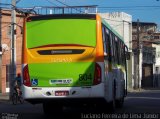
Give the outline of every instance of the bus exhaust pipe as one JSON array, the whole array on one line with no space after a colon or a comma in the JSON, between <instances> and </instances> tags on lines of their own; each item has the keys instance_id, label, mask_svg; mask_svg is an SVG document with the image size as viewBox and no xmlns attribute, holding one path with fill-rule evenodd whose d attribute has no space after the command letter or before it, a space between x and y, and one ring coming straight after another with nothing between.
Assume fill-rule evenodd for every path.
<instances>
[{"instance_id":1,"label":"bus exhaust pipe","mask_svg":"<svg viewBox=\"0 0 160 119\"><path fill-rule=\"evenodd\" d=\"M47 96L50 96L51 94L48 90L46 93Z\"/></svg>"}]
</instances>

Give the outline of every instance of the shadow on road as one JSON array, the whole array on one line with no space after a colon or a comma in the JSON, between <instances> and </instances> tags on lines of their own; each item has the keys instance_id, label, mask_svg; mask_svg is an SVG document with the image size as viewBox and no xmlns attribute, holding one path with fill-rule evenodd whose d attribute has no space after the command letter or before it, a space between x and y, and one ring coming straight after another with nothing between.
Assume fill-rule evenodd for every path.
<instances>
[{"instance_id":1,"label":"shadow on road","mask_svg":"<svg viewBox=\"0 0 160 119\"><path fill-rule=\"evenodd\" d=\"M64 111L60 113L56 113L55 115L54 111L52 114L48 115L43 114L41 113L42 114L37 113L33 114L26 114L28 113L23 114L19 114L19 118L17 119L87 119L85 118L92 119L92 118L99 119L97 118L101 119L103 117L101 116L112 112L108 111L108 110L103 112L102 110L98 110L95 108L88 108L90 107L83 108L79 107L81 108L78 107L78 108L73 107L75 108L71 107L66 107L62 110Z\"/></svg>"},{"instance_id":2,"label":"shadow on road","mask_svg":"<svg viewBox=\"0 0 160 119\"><path fill-rule=\"evenodd\" d=\"M133 92L129 92L127 97L126 98L124 103L124 107L120 110L117 110L117 113L136 113L134 114L141 113L150 113L155 114L160 113L160 90L148 90L150 89L146 90Z\"/></svg>"},{"instance_id":3,"label":"shadow on road","mask_svg":"<svg viewBox=\"0 0 160 119\"><path fill-rule=\"evenodd\" d=\"M43 116L47 119L54 119L52 118L57 119L86 119L86 118L90 119L94 118L97 119L101 119L102 115L108 114L111 113L111 112L107 110L108 111L99 110L96 108L92 108L87 107L83 108L65 108L63 111L63 113L61 113L54 115L54 114L49 116L45 116L45 115Z\"/></svg>"}]
</instances>

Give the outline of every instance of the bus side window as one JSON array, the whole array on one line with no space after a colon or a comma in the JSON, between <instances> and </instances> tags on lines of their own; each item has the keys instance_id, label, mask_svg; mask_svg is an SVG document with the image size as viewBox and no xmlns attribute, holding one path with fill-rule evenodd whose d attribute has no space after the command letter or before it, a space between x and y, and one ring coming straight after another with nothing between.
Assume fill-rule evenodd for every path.
<instances>
[{"instance_id":1,"label":"bus side window","mask_svg":"<svg viewBox=\"0 0 160 119\"><path fill-rule=\"evenodd\" d=\"M126 52L125 48L126 48L124 44L123 45L123 57L124 55L123 62L124 67L126 64L126 59L127 61L126 56Z\"/></svg>"},{"instance_id":2,"label":"bus side window","mask_svg":"<svg viewBox=\"0 0 160 119\"><path fill-rule=\"evenodd\" d=\"M120 62L119 59L120 61L119 54L119 47L118 42L119 40L116 36L115 41L116 53L117 64L120 64Z\"/></svg>"},{"instance_id":3,"label":"bus side window","mask_svg":"<svg viewBox=\"0 0 160 119\"><path fill-rule=\"evenodd\" d=\"M110 34L108 29L106 27L105 30L105 38L106 44L106 48L108 55L108 61L111 62L112 60L111 46L111 44L110 35L108 34Z\"/></svg>"},{"instance_id":4,"label":"bus side window","mask_svg":"<svg viewBox=\"0 0 160 119\"><path fill-rule=\"evenodd\" d=\"M114 42L114 37L113 33L111 34L112 38L112 47L111 45L112 51L112 59L114 60L112 60L114 64L115 62L115 55Z\"/></svg>"},{"instance_id":5,"label":"bus side window","mask_svg":"<svg viewBox=\"0 0 160 119\"><path fill-rule=\"evenodd\" d=\"M122 64L122 54L121 50L122 52L121 47L121 41L119 39L119 60L120 58L119 63Z\"/></svg>"},{"instance_id":6,"label":"bus side window","mask_svg":"<svg viewBox=\"0 0 160 119\"><path fill-rule=\"evenodd\" d=\"M124 43L122 47L123 60L123 66L125 66L125 62L126 58L125 55L125 48Z\"/></svg>"},{"instance_id":7,"label":"bus side window","mask_svg":"<svg viewBox=\"0 0 160 119\"><path fill-rule=\"evenodd\" d=\"M103 42L104 52L104 56L105 60L108 60L107 51L107 45L106 47L107 44L105 38L105 28L102 24L102 34Z\"/></svg>"},{"instance_id":8,"label":"bus side window","mask_svg":"<svg viewBox=\"0 0 160 119\"><path fill-rule=\"evenodd\" d=\"M110 44L109 43L110 47L110 51L112 59L112 62L114 62L114 58L113 55L114 57L113 50L113 37L111 31L110 33L110 40L109 38Z\"/></svg>"},{"instance_id":9,"label":"bus side window","mask_svg":"<svg viewBox=\"0 0 160 119\"><path fill-rule=\"evenodd\" d=\"M117 36L113 35L113 55L115 64L117 64L117 54L116 51L117 53L116 48L116 37Z\"/></svg>"},{"instance_id":10,"label":"bus side window","mask_svg":"<svg viewBox=\"0 0 160 119\"><path fill-rule=\"evenodd\" d=\"M121 64L122 66L124 61L123 52L123 44L121 40L120 50L121 48Z\"/></svg>"}]
</instances>

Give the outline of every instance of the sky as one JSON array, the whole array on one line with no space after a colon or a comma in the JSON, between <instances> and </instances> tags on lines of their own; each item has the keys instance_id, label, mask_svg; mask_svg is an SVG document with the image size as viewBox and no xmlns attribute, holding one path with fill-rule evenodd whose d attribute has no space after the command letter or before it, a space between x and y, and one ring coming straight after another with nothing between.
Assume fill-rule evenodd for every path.
<instances>
[{"instance_id":1,"label":"sky","mask_svg":"<svg viewBox=\"0 0 160 119\"><path fill-rule=\"evenodd\" d=\"M64 3L68 5L69 6L89 5L98 5L99 9L99 12L125 12L128 14L132 15L133 22L134 20L135 22L138 18L141 22L153 22L159 25L160 25L160 0L57 0ZM17 4L18 7L26 7L43 6L65 6L54 0L20 0ZM4 3L9 3L12 1L10 0L0 0L1 1ZM100 8L102 7L105 7L105 9ZM118 7L122 7L123 8L118 8ZM110 8L107 8L108 7Z\"/></svg>"}]
</instances>

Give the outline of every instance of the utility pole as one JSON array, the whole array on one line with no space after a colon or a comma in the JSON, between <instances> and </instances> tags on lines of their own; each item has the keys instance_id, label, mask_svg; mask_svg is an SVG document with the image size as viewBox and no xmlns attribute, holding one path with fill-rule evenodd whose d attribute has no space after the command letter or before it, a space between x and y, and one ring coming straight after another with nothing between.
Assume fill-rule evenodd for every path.
<instances>
[{"instance_id":1,"label":"utility pole","mask_svg":"<svg viewBox=\"0 0 160 119\"><path fill-rule=\"evenodd\" d=\"M0 93L2 93L2 41L1 43L2 39L2 26L1 28L2 24L2 15L1 6L0 9ZM0 0L0 4L1 2L1 0Z\"/></svg>"},{"instance_id":2,"label":"utility pole","mask_svg":"<svg viewBox=\"0 0 160 119\"><path fill-rule=\"evenodd\" d=\"M139 27L140 27L139 23L139 19L137 19L137 48L136 52L137 56L136 54L137 58L136 61L136 70L135 74L136 72L135 77L136 75L134 83L134 88L137 89L139 88L139 83L140 79L139 74L139 61L140 57L139 56L140 52L139 47L140 49L139 45L140 41L139 43L140 38L139 40L139 33L140 35L139 31L140 31Z\"/></svg>"},{"instance_id":3,"label":"utility pole","mask_svg":"<svg viewBox=\"0 0 160 119\"><path fill-rule=\"evenodd\" d=\"M142 53L143 45L143 41L141 40L141 36L139 32L139 75L138 86L139 90L141 90L141 86L142 76L142 69L143 57ZM140 29L140 26L139 27ZM139 31L140 31L140 30L139 29Z\"/></svg>"},{"instance_id":4,"label":"utility pole","mask_svg":"<svg viewBox=\"0 0 160 119\"><path fill-rule=\"evenodd\" d=\"M140 38L140 27L139 18L137 21L137 61L136 72L137 70L136 75L135 87L137 90L137 87L140 91L141 85L142 71L142 52Z\"/></svg>"},{"instance_id":5,"label":"utility pole","mask_svg":"<svg viewBox=\"0 0 160 119\"><path fill-rule=\"evenodd\" d=\"M11 20L11 52L10 67L10 100L11 98L12 93L13 95L14 85L14 80L16 76L16 24L15 26L16 22L16 10L15 12L16 4L16 0L12 0L12 5Z\"/></svg>"}]
</instances>

